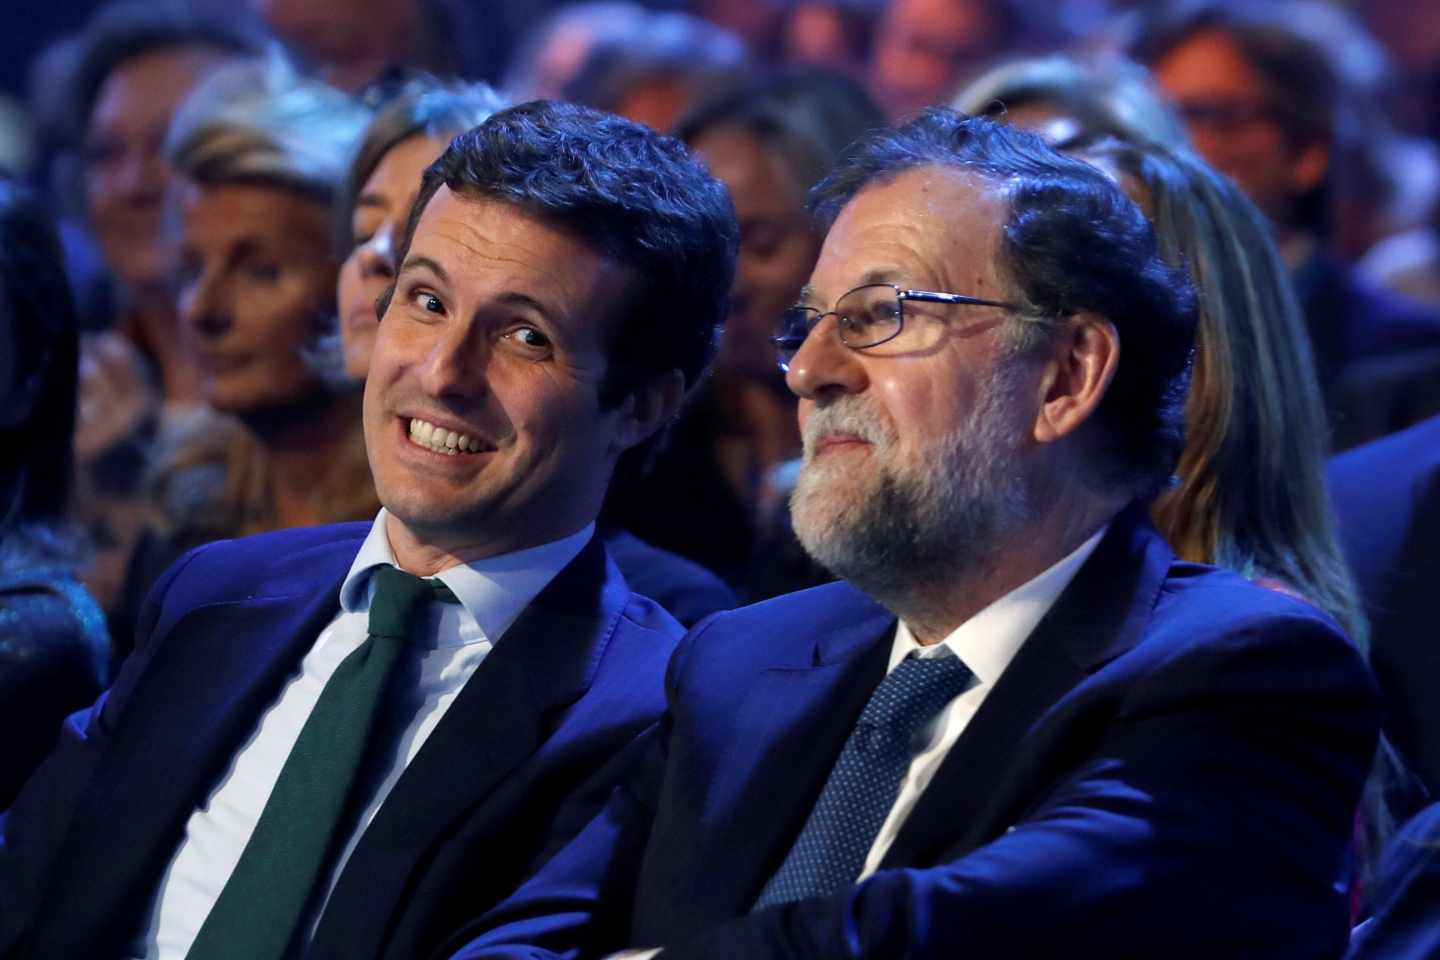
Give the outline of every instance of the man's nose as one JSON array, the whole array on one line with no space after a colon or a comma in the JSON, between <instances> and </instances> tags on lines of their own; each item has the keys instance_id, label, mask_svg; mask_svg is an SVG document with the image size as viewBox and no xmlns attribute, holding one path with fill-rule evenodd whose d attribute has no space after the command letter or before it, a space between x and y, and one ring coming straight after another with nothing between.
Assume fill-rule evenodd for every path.
<instances>
[{"instance_id":1,"label":"man's nose","mask_svg":"<svg viewBox=\"0 0 1440 960\"><path fill-rule=\"evenodd\" d=\"M487 368L492 353L479 334L463 325L455 324L445 327L427 346L418 369L418 376L421 387L429 396L450 401L478 399L488 391Z\"/></svg>"},{"instance_id":2,"label":"man's nose","mask_svg":"<svg viewBox=\"0 0 1440 960\"><path fill-rule=\"evenodd\" d=\"M835 328L836 320L833 315L826 315L813 327L789 363L786 378L788 388L799 397L815 400L822 400L830 395L863 392L869 381L860 355L842 343Z\"/></svg>"}]
</instances>

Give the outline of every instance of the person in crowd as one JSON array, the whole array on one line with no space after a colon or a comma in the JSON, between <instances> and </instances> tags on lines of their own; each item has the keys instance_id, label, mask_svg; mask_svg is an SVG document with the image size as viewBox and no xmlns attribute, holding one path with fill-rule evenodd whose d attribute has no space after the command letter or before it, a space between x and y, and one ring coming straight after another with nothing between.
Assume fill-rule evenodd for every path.
<instances>
[{"instance_id":1,"label":"person in crowd","mask_svg":"<svg viewBox=\"0 0 1440 960\"><path fill-rule=\"evenodd\" d=\"M271 50L265 35L242 18L214 16L191 6L168 3L119 3L103 7L64 52L69 65L55 109L65 129L56 134L67 145L59 163L62 196L80 198L84 208L79 213L99 248L108 282L103 297L112 304L107 316L90 323L117 330L134 342L152 365L164 399L172 404L198 402L200 376L179 335L172 290L174 255L164 224L164 204L171 173L162 146L175 109L205 77L234 60L260 57Z\"/></svg>"},{"instance_id":2,"label":"person in crowd","mask_svg":"<svg viewBox=\"0 0 1440 960\"><path fill-rule=\"evenodd\" d=\"M1262 584L1297 593L1331 614L1364 650L1367 630L1354 583L1346 568L1325 487L1326 421L1303 320L1266 221L1240 191L1186 149L1185 130L1150 87L1143 70L1122 61L1088 64L1064 56L1014 61L984 75L957 97L953 105L959 111L988 115L1034 131L1110 171L1151 220L1165 258L1191 272L1199 302L1194 371L1186 406L1186 444L1177 465L1175 481L1151 505L1155 524L1181 559L1226 567Z\"/></svg>"},{"instance_id":3,"label":"person in crowd","mask_svg":"<svg viewBox=\"0 0 1440 960\"><path fill-rule=\"evenodd\" d=\"M1385 166L1392 173L1387 210L1410 214L1408 222L1370 246L1356 264L1357 271L1371 281L1434 310L1440 310L1440 170L1440 30L1440 8L1419 0L1397 0L1393 3L1360 5L1354 11L1390 56L1390 69L1381 74L1375 99L1381 107L1364 114L1392 120L1400 132L1380 155L1393 161Z\"/></svg>"},{"instance_id":4,"label":"person in crowd","mask_svg":"<svg viewBox=\"0 0 1440 960\"><path fill-rule=\"evenodd\" d=\"M1081 151L1081 156L1113 171L1151 219L1168 259L1191 266L1201 303L1194 376L1187 406L1187 443L1176 469L1176 481L1151 506L1156 527L1183 559L1226 566L1265 587L1295 594L1330 614L1373 665L1370 619L1344 552L1325 482L1325 416L1300 312L1263 218L1235 186L1188 152L1112 141ZM1357 828L1352 903L1362 911L1379 852L1424 796L1390 738L1383 738L1366 787ZM1395 702L1382 684L1387 715Z\"/></svg>"},{"instance_id":5,"label":"person in crowd","mask_svg":"<svg viewBox=\"0 0 1440 960\"><path fill-rule=\"evenodd\" d=\"M1425 0L1392 0L1388 3L1355 5L1354 11L1371 34L1383 44L1395 63L1395 71L1387 91L1387 105L1403 130L1416 135L1440 138L1440 9Z\"/></svg>"},{"instance_id":6,"label":"person in crowd","mask_svg":"<svg viewBox=\"0 0 1440 960\"><path fill-rule=\"evenodd\" d=\"M790 64L818 67L846 73L861 79L869 59L875 27L886 5L886 0L796 0L786 12L781 25L781 61Z\"/></svg>"},{"instance_id":7,"label":"person in crowd","mask_svg":"<svg viewBox=\"0 0 1440 960\"><path fill-rule=\"evenodd\" d=\"M344 372L349 377L362 382L367 376L378 324L377 303L396 275L395 251L401 239L425 169L438 158L453 137L476 126L507 104L488 85L447 82L419 75L406 82L399 91L380 106L356 142L339 196L336 217L339 244L343 257L338 283L339 334Z\"/></svg>"},{"instance_id":8,"label":"person in crowd","mask_svg":"<svg viewBox=\"0 0 1440 960\"><path fill-rule=\"evenodd\" d=\"M462 75L471 65L466 35L475 29L463 5L447 0L248 0L248 7L299 54L321 80L347 92L357 93L388 71L397 68L420 69L443 75Z\"/></svg>"},{"instance_id":9,"label":"person in crowd","mask_svg":"<svg viewBox=\"0 0 1440 960\"><path fill-rule=\"evenodd\" d=\"M585 0L581 2L566 3L530 28L519 40L502 84L505 95L514 102L542 99L564 99L575 78L598 48L624 45L643 32L643 26L650 14L646 8L629 0Z\"/></svg>"},{"instance_id":10,"label":"person in crowd","mask_svg":"<svg viewBox=\"0 0 1440 960\"><path fill-rule=\"evenodd\" d=\"M14 181L0 178L0 402L0 441L7 452L0 462L0 720L7 732L0 754L0 812L8 807L22 784L52 746L65 716L93 701L108 678L109 649L104 619L99 607L77 580L79 548L66 520L72 458L71 437L75 415L78 338L77 317L64 269L60 243L38 197Z\"/></svg>"},{"instance_id":11,"label":"person in crowd","mask_svg":"<svg viewBox=\"0 0 1440 960\"><path fill-rule=\"evenodd\" d=\"M1330 461L1328 480L1346 556L1357 580L1371 628L1370 662L1386 700L1385 731L1432 796L1440 796L1440 705L1434 693L1440 686L1440 607L1435 600L1435 585L1440 582L1440 418L1431 418L1418 425L1344 453Z\"/></svg>"},{"instance_id":12,"label":"person in crowd","mask_svg":"<svg viewBox=\"0 0 1440 960\"><path fill-rule=\"evenodd\" d=\"M776 551L756 549L767 537L777 500L768 476L774 467L799 455L800 439L795 425L794 402L777 370L770 338L778 318L793 304L814 263L820 240L804 208L805 192L827 174L848 144L865 131L884 125L883 117L857 84L837 75L809 69L788 69L757 77L702 102L679 122L675 131L730 190L740 224L741 242L731 309L712 378L692 401L654 465L626 464L606 506L607 518L647 540L697 560L751 595L776 592L770 572Z\"/></svg>"},{"instance_id":13,"label":"person in crowd","mask_svg":"<svg viewBox=\"0 0 1440 960\"><path fill-rule=\"evenodd\" d=\"M82 341L75 446L76 521L93 545L83 571L84 581L111 616L122 616L125 577L144 532L143 479L157 425L200 402L200 374L180 332L173 294L174 250L165 227L165 198L171 175L163 150L164 137L178 104L207 76L228 63L274 52L262 30L238 17L213 15L186 3L125 2L105 5L51 58L54 77L37 108L41 127L55 143L54 190L66 219L85 228L70 231L72 274L80 295L82 326L92 330Z\"/></svg>"},{"instance_id":14,"label":"person in crowd","mask_svg":"<svg viewBox=\"0 0 1440 960\"><path fill-rule=\"evenodd\" d=\"M202 373L202 395L211 410L235 418L244 432L222 430L210 414L180 431L162 475L210 463L220 440L251 452L226 463L226 481L186 515L168 515L187 536L190 522L205 524L207 539L372 515L376 506L360 434L358 390L339 388L315 359L316 343L334 329L338 263L332 245L332 206L343 179L350 148L368 118L362 109L337 90L276 65L246 65L218 73L183 106L170 132L169 153L178 178L172 189L179 222L178 306Z\"/></svg>"},{"instance_id":15,"label":"person in crowd","mask_svg":"<svg viewBox=\"0 0 1440 960\"><path fill-rule=\"evenodd\" d=\"M604 2L562 8L541 24L520 45L530 56L517 58L517 66L505 89L515 101L544 96L585 104L642 122L657 130L668 131L689 106L727 84L748 62L744 42L730 32L696 16L675 11L652 11L633 5Z\"/></svg>"},{"instance_id":16,"label":"person in crowd","mask_svg":"<svg viewBox=\"0 0 1440 960\"><path fill-rule=\"evenodd\" d=\"M1181 559L1227 567L1265 586L1298 594L1332 615L1360 650L1368 652L1369 624L1343 553L1324 481L1327 426L1303 320L1266 221L1237 188L1186 149L1184 130L1151 88L1144 71L1122 60L1088 64L1064 57L1015 61L993 71L956 97L956 109L988 113L1026 127L1112 172L1153 223L1164 254L1171 262L1189 265L1200 298L1194 373L1186 409L1186 440L1173 483L1152 505L1152 519ZM1414 811L1406 774L1387 742L1367 785L1358 844L1357 878L1363 883L1398 819Z\"/></svg>"},{"instance_id":17,"label":"person in crowd","mask_svg":"<svg viewBox=\"0 0 1440 960\"><path fill-rule=\"evenodd\" d=\"M868 68L869 89L893 120L904 118L922 108L946 102L966 81L997 59L1028 49L1050 37L1041 33L1039 25L1018 0L890 0L881 15L873 41Z\"/></svg>"},{"instance_id":18,"label":"person in crowd","mask_svg":"<svg viewBox=\"0 0 1440 960\"><path fill-rule=\"evenodd\" d=\"M367 376L378 324L377 303L397 274L395 254L426 167L438 157L452 137L476 126L504 104L489 86L441 82L432 78L416 77L377 111L359 140L340 197L338 212L341 249L347 252L339 274L338 297L340 324L339 343L346 375L361 381ZM601 538L635 592L654 600L687 627L716 611L734 607L737 601L731 589L710 571L677 555L653 548L627 531L601 523Z\"/></svg>"},{"instance_id":19,"label":"person in crowd","mask_svg":"<svg viewBox=\"0 0 1440 960\"><path fill-rule=\"evenodd\" d=\"M1000 120L1036 132L1053 145L1064 147L1074 143L1096 143L1108 137L1127 142L1155 143L1174 150L1190 147L1183 122L1154 89L1149 73L1134 63L1111 55L1081 57L1057 54L1008 60L979 75L956 94L949 105L958 112Z\"/></svg>"},{"instance_id":20,"label":"person in crowd","mask_svg":"<svg viewBox=\"0 0 1440 960\"><path fill-rule=\"evenodd\" d=\"M1148 500L1166 484L1180 453L1195 304L1183 272L1164 261L1146 218L1103 172L1011 127L938 109L867 138L812 196L830 227L805 296L777 341L799 400L807 451L794 501L794 528L809 552L845 580L716 616L681 642L668 673L668 710L640 763L599 816L508 901L455 938L458 958L509 956L662 947L665 957L952 957L957 954L1043 956L1076 951L1138 956L1333 957L1349 932L1340 875L1378 724L1374 690L1354 646L1315 608L1228 572L1179 561L1148 522Z\"/></svg>"},{"instance_id":21,"label":"person in crowd","mask_svg":"<svg viewBox=\"0 0 1440 960\"><path fill-rule=\"evenodd\" d=\"M1080 151L1082 157L1117 172L1121 183L1152 220L1166 258L1191 270L1201 303L1193 378L1186 408L1186 444L1176 468L1176 482L1157 497L1151 512L1158 528L1183 559L1227 567L1265 586L1297 594L1329 613L1364 651L1369 633L1354 581L1347 569L1325 485L1325 416L1299 309L1263 217L1229 179L1218 175L1189 151L1111 141Z\"/></svg>"},{"instance_id":22,"label":"person in crowd","mask_svg":"<svg viewBox=\"0 0 1440 960\"><path fill-rule=\"evenodd\" d=\"M1403 960L1440 955L1440 804L1433 804L1412 819L1388 847L1380 865L1373 915L1355 931L1344 960Z\"/></svg>"},{"instance_id":23,"label":"person in crowd","mask_svg":"<svg viewBox=\"0 0 1440 960\"><path fill-rule=\"evenodd\" d=\"M794 6L794 0L694 0L688 7L698 16L739 38L757 60L768 63L776 61L780 52L781 32L787 13Z\"/></svg>"},{"instance_id":24,"label":"person in crowd","mask_svg":"<svg viewBox=\"0 0 1440 960\"><path fill-rule=\"evenodd\" d=\"M176 297L186 341L197 360L204 406L171 419L158 434L146 477L150 527L137 546L111 620L117 654L128 654L141 603L156 577L184 551L205 542L270 530L373 516L378 505L366 461L360 421L360 390L327 374L316 347L334 330L337 262L333 245L332 207L352 144L367 118L363 109L333 87L303 78L281 63L234 64L212 75L180 108L169 132L168 159L176 174L170 188L177 233Z\"/></svg>"},{"instance_id":25,"label":"person in crowd","mask_svg":"<svg viewBox=\"0 0 1440 960\"><path fill-rule=\"evenodd\" d=\"M545 851L563 843L607 795L633 740L663 709L662 673L681 628L652 603L632 594L591 533L616 457L651 437L705 370L724 314L738 232L725 191L674 142L638 125L571 104L533 103L503 111L454 141L427 171L397 257L402 266L385 304L366 385L364 432L383 509L371 523L286 531L201 547L167 572L148 601L138 648L103 701L69 721L61 742L0 825L0 952L9 957L131 956L389 958L427 956L468 911L509 893Z\"/></svg>"},{"instance_id":26,"label":"person in crowd","mask_svg":"<svg viewBox=\"0 0 1440 960\"><path fill-rule=\"evenodd\" d=\"M876 25L885 5L882 0L798 0L789 5L780 22L778 59L785 64L824 68L863 79Z\"/></svg>"},{"instance_id":27,"label":"person in crowd","mask_svg":"<svg viewBox=\"0 0 1440 960\"><path fill-rule=\"evenodd\" d=\"M1334 431L1333 446L1339 450L1411 424L1440 408L1440 395L1428 388L1440 363L1440 315L1392 295L1363 280L1329 250L1329 199L1335 188L1335 159L1344 148L1347 92L1341 72L1322 45L1305 30L1306 4L1243 4L1219 0L1170 5L1145 19L1130 51L1152 70L1158 84L1184 116L1196 149L1221 172L1231 176L1274 224L1277 243L1290 269L1307 323L1319 378Z\"/></svg>"}]
</instances>

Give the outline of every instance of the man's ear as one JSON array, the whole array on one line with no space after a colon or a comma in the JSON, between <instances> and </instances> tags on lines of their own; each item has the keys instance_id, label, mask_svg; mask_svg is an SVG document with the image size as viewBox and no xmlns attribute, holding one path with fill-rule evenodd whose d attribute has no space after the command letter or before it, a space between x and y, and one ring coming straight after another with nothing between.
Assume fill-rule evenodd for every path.
<instances>
[{"instance_id":1,"label":"man's ear","mask_svg":"<svg viewBox=\"0 0 1440 960\"><path fill-rule=\"evenodd\" d=\"M1041 443L1053 442L1071 434L1090 418L1098 408L1117 370L1120 357L1120 342L1118 333L1111 322L1095 314L1083 313L1072 317L1051 348L1042 377L1042 396L1034 427L1034 438Z\"/></svg>"},{"instance_id":2,"label":"man's ear","mask_svg":"<svg viewBox=\"0 0 1440 960\"><path fill-rule=\"evenodd\" d=\"M684 377L679 369L672 369L632 391L621 404L618 412L620 419L616 440L617 454L643 443L658 432L678 411L685 395Z\"/></svg>"}]
</instances>

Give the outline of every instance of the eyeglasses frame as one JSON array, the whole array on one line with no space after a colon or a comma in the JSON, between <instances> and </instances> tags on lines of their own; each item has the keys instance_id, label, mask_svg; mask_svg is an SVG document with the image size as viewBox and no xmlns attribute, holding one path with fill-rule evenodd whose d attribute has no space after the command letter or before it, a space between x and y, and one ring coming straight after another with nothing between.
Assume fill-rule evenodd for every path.
<instances>
[{"instance_id":1,"label":"eyeglasses frame","mask_svg":"<svg viewBox=\"0 0 1440 960\"><path fill-rule=\"evenodd\" d=\"M843 345L857 351L881 345L898 337L904 331L906 315L903 303L908 300L956 305L990 306L1018 312L1024 309L1018 304L981 298L962 294L904 288L897 284L879 281L858 285L836 299L836 305L858 291L875 287L886 287L892 290L899 305L899 321L894 331L879 339L859 344L849 343L844 336L844 326L837 310L821 312L807 307L790 308L809 310L815 313L814 320L807 327L805 337L799 339L781 334L771 337L770 341L780 355L778 362L781 370L788 372L790 362L803 345L810 332L827 317L835 316L837 335ZM789 359L784 358L788 348Z\"/></svg>"}]
</instances>

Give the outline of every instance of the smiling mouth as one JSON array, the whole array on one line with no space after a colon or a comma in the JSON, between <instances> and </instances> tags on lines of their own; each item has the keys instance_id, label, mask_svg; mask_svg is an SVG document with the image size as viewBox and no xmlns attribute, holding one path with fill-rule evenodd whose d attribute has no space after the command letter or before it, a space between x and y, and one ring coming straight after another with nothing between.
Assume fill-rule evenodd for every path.
<instances>
[{"instance_id":1,"label":"smiling mouth","mask_svg":"<svg viewBox=\"0 0 1440 960\"><path fill-rule=\"evenodd\" d=\"M490 448L466 434L455 432L418 418L411 418L409 424L408 432L410 441L416 445L434 452L451 456L467 453L477 453Z\"/></svg>"}]
</instances>

